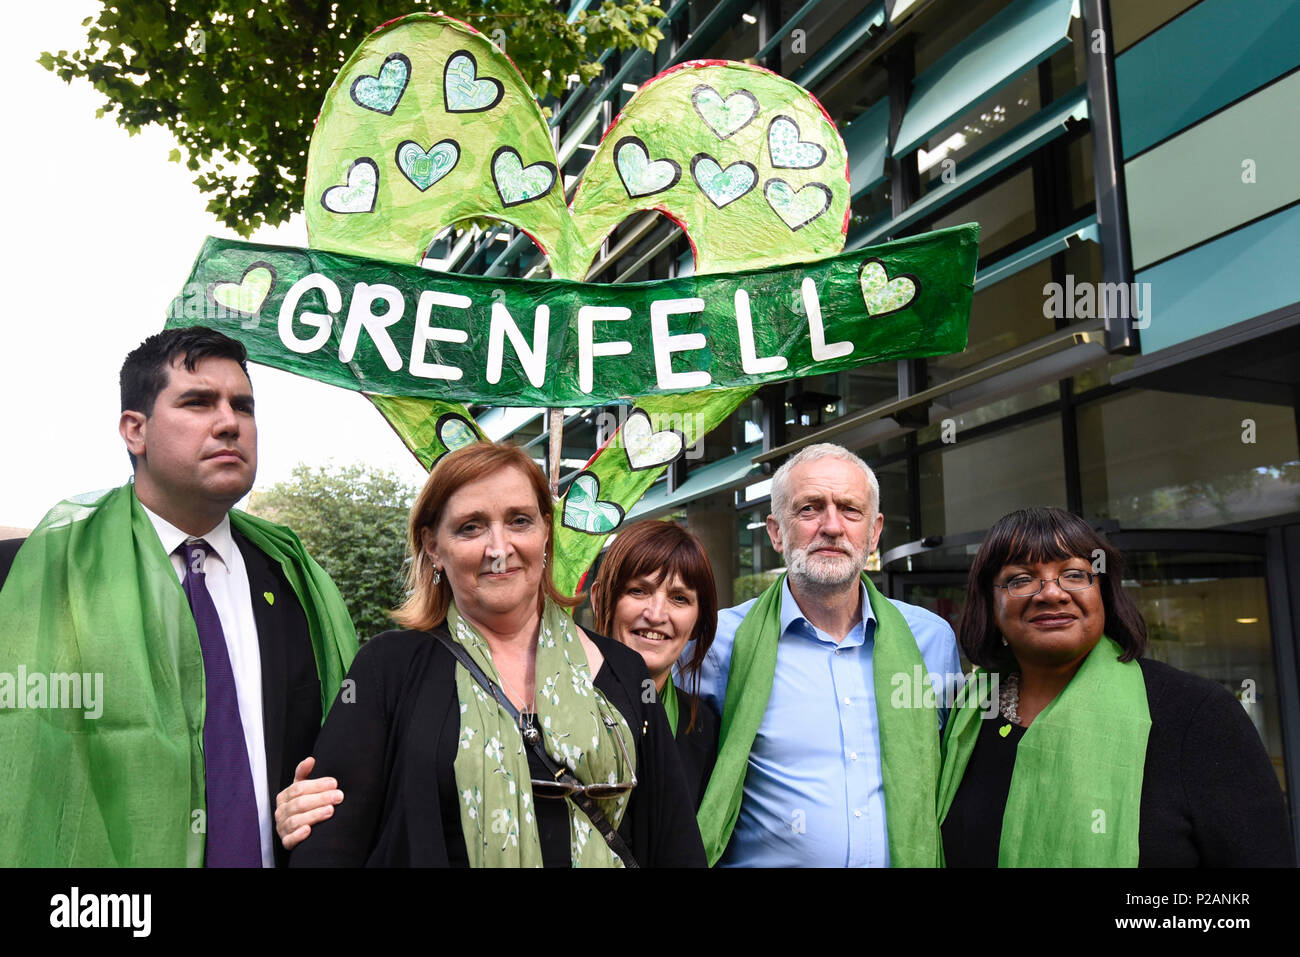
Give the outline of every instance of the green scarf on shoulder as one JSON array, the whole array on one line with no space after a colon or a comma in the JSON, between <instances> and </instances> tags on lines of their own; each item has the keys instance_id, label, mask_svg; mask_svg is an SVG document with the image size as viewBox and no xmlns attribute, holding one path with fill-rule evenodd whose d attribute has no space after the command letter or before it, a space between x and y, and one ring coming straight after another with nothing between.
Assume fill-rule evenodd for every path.
<instances>
[{"instance_id":1,"label":"green scarf on shoulder","mask_svg":"<svg viewBox=\"0 0 1300 957\"><path fill-rule=\"evenodd\" d=\"M456 665L456 679L460 713L460 731L454 773L460 800L460 818L470 867L542 867L543 861L526 745L518 725L460 664ZM548 756L585 785L629 783L635 775L636 739L626 719L596 686L576 627L566 610L547 598L538 631L535 666L536 721ZM625 866L576 803L564 798L570 826L570 860L573 867L621 867ZM447 618L448 630L489 678L501 686L488 643L452 602ZM629 805L629 792L597 801L606 817L616 829Z\"/></svg>"},{"instance_id":2,"label":"green scarf on shoulder","mask_svg":"<svg viewBox=\"0 0 1300 957\"><path fill-rule=\"evenodd\" d=\"M679 703L675 686L672 680L672 675L670 674L660 695L660 700L668 718L670 729L676 737L679 717Z\"/></svg>"},{"instance_id":3,"label":"green scarf on shoulder","mask_svg":"<svg viewBox=\"0 0 1300 957\"><path fill-rule=\"evenodd\" d=\"M998 861L999 867L1137 867L1141 793L1150 721L1144 678L1137 661L1120 663L1121 647L1104 635L1066 686L1031 723L1017 747L1014 770L1003 817ZM981 713L978 702L966 701L951 717L944 737L938 811L940 823L946 818L979 737Z\"/></svg>"},{"instance_id":4,"label":"green scarf on shoulder","mask_svg":"<svg viewBox=\"0 0 1300 957\"><path fill-rule=\"evenodd\" d=\"M863 575L875 620L873 670L891 867L937 867L941 862L940 834L934 813L940 764L940 746L937 706L897 707L885 705L891 701L893 675L913 675L915 666L927 670L916 641L900 611ZM749 756L771 694L780 635L780 612L785 579L784 574L759 596L735 634L720 729L719 755L697 816L710 867L722 857L739 817Z\"/></svg>"},{"instance_id":5,"label":"green scarf on shoulder","mask_svg":"<svg viewBox=\"0 0 1300 957\"><path fill-rule=\"evenodd\" d=\"M67 681L86 689L103 688L93 709L32 700L28 688L15 687L23 706L0 693L0 866L202 866L205 802L203 743L205 676L197 631L182 587L146 513L128 484L98 497L69 500L52 508L20 549L0 596L0 692L6 675L41 676L37 683ZM231 524L280 566L306 614L321 682L323 710L330 707L357 647L354 628L338 590L289 529L232 510Z\"/></svg>"}]
</instances>

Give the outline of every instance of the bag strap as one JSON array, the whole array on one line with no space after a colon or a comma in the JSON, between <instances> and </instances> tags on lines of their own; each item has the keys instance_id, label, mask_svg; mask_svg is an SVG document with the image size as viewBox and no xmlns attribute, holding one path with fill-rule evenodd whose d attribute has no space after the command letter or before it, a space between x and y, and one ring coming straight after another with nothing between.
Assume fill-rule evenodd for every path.
<instances>
[{"instance_id":1,"label":"bag strap","mask_svg":"<svg viewBox=\"0 0 1300 957\"><path fill-rule=\"evenodd\" d=\"M443 624L429 633L444 645L477 683L495 699L517 725L519 721L519 712L498 685L492 681L470 656L466 649L452 638L448 629ZM639 868L638 864L631 850L593 799L580 791L568 796L588 818L612 850L628 868ZM580 785L579 781L568 770L554 761L539 741L531 747L553 779L568 785Z\"/></svg>"}]
</instances>

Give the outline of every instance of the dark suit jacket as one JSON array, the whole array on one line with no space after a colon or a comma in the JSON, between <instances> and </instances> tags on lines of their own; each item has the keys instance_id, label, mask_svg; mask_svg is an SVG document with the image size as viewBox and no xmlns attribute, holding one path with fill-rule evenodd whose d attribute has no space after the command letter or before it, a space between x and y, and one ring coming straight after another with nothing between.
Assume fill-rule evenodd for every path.
<instances>
[{"instance_id":1,"label":"dark suit jacket","mask_svg":"<svg viewBox=\"0 0 1300 957\"><path fill-rule=\"evenodd\" d=\"M310 754L322 722L321 689L306 615L278 565L235 530L233 536L245 561L260 649L263 701L263 723L269 793L273 808L276 794L292 783L295 765ZM17 551L25 539L0 540L0 588L3 588ZM288 854L274 832L272 838L276 866L287 866Z\"/></svg>"},{"instance_id":2,"label":"dark suit jacket","mask_svg":"<svg viewBox=\"0 0 1300 957\"><path fill-rule=\"evenodd\" d=\"M18 549L24 543L25 537L0 541L0 589L2 589L6 580L13 561Z\"/></svg>"}]
</instances>

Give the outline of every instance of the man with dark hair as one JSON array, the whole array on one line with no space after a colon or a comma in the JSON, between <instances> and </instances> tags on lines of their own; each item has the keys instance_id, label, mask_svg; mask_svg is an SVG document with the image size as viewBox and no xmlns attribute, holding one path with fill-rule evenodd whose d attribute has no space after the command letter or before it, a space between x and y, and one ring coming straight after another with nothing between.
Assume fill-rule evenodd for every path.
<instances>
[{"instance_id":1,"label":"man with dark hair","mask_svg":"<svg viewBox=\"0 0 1300 957\"><path fill-rule=\"evenodd\" d=\"M126 357L121 373L122 411L118 427L134 466L134 482L105 494L64 502L52 509L26 540L0 543L0 834L0 865L110 866L272 866L286 857L272 830L275 794L293 781L295 764L308 753L357 647L355 634L341 595L290 530L231 509L254 484L257 449L253 399L243 344L201 326L154 334Z\"/></svg>"}]
</instances>

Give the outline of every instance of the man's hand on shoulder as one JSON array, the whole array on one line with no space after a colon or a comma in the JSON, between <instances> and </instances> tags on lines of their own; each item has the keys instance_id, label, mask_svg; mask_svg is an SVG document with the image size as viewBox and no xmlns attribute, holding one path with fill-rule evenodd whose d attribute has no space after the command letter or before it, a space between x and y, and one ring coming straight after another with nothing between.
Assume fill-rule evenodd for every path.
<instances>
[{"instance_id":1,"label":"man's hand on shoulder","mask_svg":"<svg viewBox=\"0 0 1300 957\"><path fill-rule=\"evenodd\" d=\"M335 806L343 801L343 794L334 778L307 778L314 767L314 757L309 756L299 763L295 771L294 783L278 794L275 815L276 830L286 850L291 850L311 834L311 826L331 817Z\"/></svg>"}]
</instances>

